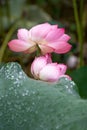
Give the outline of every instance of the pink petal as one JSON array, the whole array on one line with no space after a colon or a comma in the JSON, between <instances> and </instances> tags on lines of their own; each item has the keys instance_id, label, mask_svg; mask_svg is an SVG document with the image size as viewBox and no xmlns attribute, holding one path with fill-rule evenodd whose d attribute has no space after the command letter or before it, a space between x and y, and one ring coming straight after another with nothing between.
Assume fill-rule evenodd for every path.
<instances>
[{"instance_id":1,"label":"pink petal","mask_svg":"<svg viewBox=\"0 0 87 130\"><path fill-rule=\"evenodd\" d=\"M40 72L39 74L39 78L44 81L50 82L54 82L58 80L59 76L60 76L58 71L57 64L53 65L51 64L49 64L44 67L43 68Z\"/></svg>"},{"instance_id":2,"label":"pink petal","mask_svg":"<svg viewBox=\"0 0 87 130\"><path fill-rule=\"evenodd\" d=\"M66 70L67 70L67 66L63 64L58 64L58 69L59 67L60 73L61 75L65 74Z\"/></svg>"},{"instance_id":3,"label":"pink petal","mask_svg":"<svg viewBox=\"0 0 87 130\"><path fill-rule=\"evenodd\" d=\"M58 25L51 25L51 30L59 28L58 27Z\"/></svg>"},{"instance_id":4,"label":"pink petal","mask_svg":"<svg viewBox=\"0 0 87 130\"><path fill-rule=\"evenodd\" d=\"M23 53L27 54L35 52L37 50L37 46L35 45L32 46L23 52Z\"/></svg>"},{"instance_id":5,"label":"pink petal","mask_svg":"<svg viewBox=\"0 0 87 130\"><path fill-rule=\"evenodd\" d=\"M36 57L31 66L31 72L34 76L34 77L38 78L39 73L42 68L47 64L47 58L44 56L39 56L41 57Z\"/></svg>"},{"instance_id":6,"label":"pink petal","mask_svg":"<svg viewBox=\"0 0 87 130\"><path fill-rule=\"evenodd\" d=\"M19 29L17 35L19 40L22 40L28 42L29 38L29 31L26 29Z\"/></svg>"},{"instance_id":7,"label":"pink petal","mask_svg":"<svg viewBox=\"0 0 87 130\"><path fill-rule=\"evenodd\" d=\"M47 63L52 63L51 54L49 53L45 55L46 59L47 59Z\"/></svg>"},{"instance_id":8,"label":"pink petal","mask_svg":"<svg viewBox=\"0 0 87 130\"><path fill-rule=\"evenodd\" d=\"M41 50L41 51L43 55L47 53L50 53L54 51L54 48L53 48L49 46L44 45L46 44L42 45L44 44L40 44L38 45Z\"/></svg>"},{"instance_id":9,"label":"pink petal","mask_svg":"<svg viewBox=\"0 0 87 130\"><path fill-rule=\"evenodd\" d=\"M69 35L65 34L61 36L58 40L59 41L63 41L68 42L66 41L70 40L71 37Z\"/></svg>"},{"instance_id":10,"label":"pink petal","mask_svg":"<svg viewBox=\"0 0 87 130\"><path fill-rule=\"evenodd\" d=\"M26 42L20 40L14 39L16 40L11 40L8 44L9 48L13 51L16 52L20 52L24 51L28 49L33 45Z\"/></svg>"},{"instance_id":11,"label":"pink petal","mask_svg":"<svg viewBox=\"0 0 87 130\"><path fill-rule=\"evenodd\" d=\"M59 54L62 54L67 52L70 51L71 47L72 47L69 43L63 42L59 41L61 42L56 42L47 44L48 46L54 48L55 49L54 53L55 52Z\"/></svg>"},{"instance_id":12,"label":"pink petal","mask_svg":"<svg viewBox=\"0 0 87 130\"><path fill-rule=\"evenodd\" d=\"M45 38L46 41L49 42L54 42L58 40L64 33L64 29L63 28L61 29L56 28L56 29L50 31L46 37Z\"/></svg>"},{"instance_id":13,"label":"pink petal","mask_svg":"<svg viewBox=\"0 0 87 130\"><path fill-rule=\"evenodd\" d=\"M29 32L31 33L31 39L34 41L38 41L42 39L44 39L44 38L49 32L51 28L51 25L47 23L43 23L45 24L41 24L31 28Z\"/></svg>"}]
</instances>

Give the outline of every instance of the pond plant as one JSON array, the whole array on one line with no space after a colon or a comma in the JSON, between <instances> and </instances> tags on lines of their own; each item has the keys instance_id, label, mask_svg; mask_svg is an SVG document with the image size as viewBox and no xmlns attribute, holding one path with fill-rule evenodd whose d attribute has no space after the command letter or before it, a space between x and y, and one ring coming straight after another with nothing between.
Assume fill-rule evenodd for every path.
<instances>
[{"instance_id":1,"label":"pond plant","mask_svg":"<svg viewBox=\"0 0 87 130\"><path fill-rule=\"evenodd\" d=\"M65 74L67 69L67 67L65 64L61 63L52 62L51 54L52 52L60 54L70 51L71 47L72 47L68 42L70 38L70 36L66 34L65 33L64 29L60 28L56 25L52 25L48 23L44 23L35 26L28 30L24 28L23 29L19 29L17 35L18 38L12 40L8 42L8 45L11 50L16 52L20 52L25 54L25 56L28 52L31 56L34 51L35 53L35 57L30 67L32 78L27 76L18 63L14 62L10 62L6 64L1 64L0 69L0 130L87 130L87 101L81 98L78 91L76 84L74 83L69 75Z\"/></svg>"},{"instance_id":2,"label":"pond plant","mask_svg":"<svg viewBox=\"0 0 87 130\"><path fill-rule=\"evenodd\" d=\"M62 61L54 62L52 53L58 56L62 54L64 55L72 50L73 46L70 42L71 36L69 36L64 28L60 28L59 24L53 24L49 22L37 22L40 23L28 27L23 26L25 22L21 15L22 13L22 6L25 0L12 0L10 1L6 1L6 8L3 6L0 11L0 17L3 17L0 20L0 35L5 38L3 42L0 46L0 130L87 130L87 71L87 66L84 67L83 54L83 47L84 37L83 33L84 31L82 17L83 19L83 0L81 0L78 9L76 0L72 0L73 4L74 13L76 22L79 50L80 55L79 58L79 68L71 73L67 73L68 68L66 64ZM8 45L8 51L16 55L27 57L27 55L32 59L28 67L29 75L26 72L20 62L10 62L4 63L4 58L7 54L5 51ZM17 38L11 37L15 32L17 29ZM7 17L1 14L2 12L7 13ZM4 31L4 24L6 28L6 31ZM8 27L11 27L7 33ZM2 10L7 9L7 12ZM6 24L6 17L8 22ZM0 3L4 4L1 0ZM22 59L24 63L24 59L20 58ZM9 15L12 14L12 17ZM80 8L80 12L78 11ZM31 24L31 22L27 24ZM5 35L6 32L6 37ZM2 41L3 37L1 40Z\"/></svg>"}]
</instances>

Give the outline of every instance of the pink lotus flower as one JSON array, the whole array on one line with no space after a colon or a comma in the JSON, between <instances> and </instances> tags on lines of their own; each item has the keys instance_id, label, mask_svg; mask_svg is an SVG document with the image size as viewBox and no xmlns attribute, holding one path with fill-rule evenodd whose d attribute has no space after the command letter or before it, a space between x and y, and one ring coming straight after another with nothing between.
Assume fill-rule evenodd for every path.
<instances>
[{"instance_id":1,"label":"pink lotus flower","mask_svg":"<svg viewBox=\"0 0 87 130\"><path fill-rule=\"evenodd\" d=\"M13 51L18 52L22 52L31 53L37 50L38 46L39 48L40 49L42 54L50 53L52 52L59 53L59 54L68 52L71 48L71 46L68 42L69 38L70 40L70 36L68 36L68 35L63 32L65 32L63 28L58 28L58 26L56 25L51 25L47 23L43 23L45 24L40 24L31 28L30 30L24 29L19 29L17 35L18 39L11 40L8 44L9 48Z\"/></svg>"},{"instance_id":2,"label":"pink lotus flower","mask_svg":"<svg viewBox=\"0 0 87 130\"><path fill-rule=\"evenodd\" d=\"M52 63L52 61L50 55L46 54L45 56L36 57L31 66L31 72L35 79L39 79L43 81L49 82L53 82L57 81L62 77L67 77L68 79L72 79L67 75L65 75L66 69L67 69L66 65L62 64Z\"/></svg>"}]
</instances>

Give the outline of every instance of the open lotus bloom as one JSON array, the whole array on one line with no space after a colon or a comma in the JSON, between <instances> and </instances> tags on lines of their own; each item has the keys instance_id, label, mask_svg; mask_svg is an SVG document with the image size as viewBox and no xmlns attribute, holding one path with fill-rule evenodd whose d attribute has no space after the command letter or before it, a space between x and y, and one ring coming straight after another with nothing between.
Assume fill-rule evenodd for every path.
<instances>
[{"instance_id":1,"label":"open lotus bloom","mask_svg":"<svg viewBox=\"0 0 87 130\"><path fill-rule=\"evenodd\" d=\"M69 79L72 79L67 75L65 75L65 74L67 67L67 66L63 64L53 63L52 62L50 55L46 54L45 56L36 57L31 66L31 72L35 79L37 79L48 82L53 82L58 81L61 77L65 77Z\"/></svg>"},{"instance_id":2,"label":"open lotus bloom","mask_svg":"<svg viewBox=\"0 0 87 130\"><path fill-rule=\"evenodd\" d=\"M44 54L54 52L60 54L68 52L71 48L71 46L68 42L68 41L70 38L71 37L66 34L65 33L63 28L58 28L58 26L56 25L51 25L48 23L43 23L45 24L40 24L31 28L30 30L24 29L19 29L17 35L18 39L11 40L8 44L9 48L13 51L18 52L22 52L31 53L35 51L39 48L42 54Z\"/></svg>"}]
</instances>

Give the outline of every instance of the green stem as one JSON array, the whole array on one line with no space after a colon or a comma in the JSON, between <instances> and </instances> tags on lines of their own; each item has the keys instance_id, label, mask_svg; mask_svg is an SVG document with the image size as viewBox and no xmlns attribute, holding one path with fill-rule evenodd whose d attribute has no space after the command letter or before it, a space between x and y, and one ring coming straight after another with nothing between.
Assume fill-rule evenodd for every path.
<instances>
[{"instance_id":1,"label":"green stem","mask_svg":"<svg viewBox=\"0 0 87 130\"><path fill-rule=\"evenodd\" d=\"M2 44L1 48L0 49L0 64L2 62L5 50L7 46L7 44L15 30L16 30L18 23L17 23L15 24L14 24L7 34L3 43Z\"/></svg>"},{"instance_id":2,"label":"green stem","mask_svg":"<svg viewBox=\"0 0 87 130\"><path fill-rule=\"evenodd\" d=\"M11 19L10 11L9 2L10 1L6 0L6 15L8 19L8 23L10 23Z\"/></svg>"},{"instance_id":3,"label":"green stem","mask_svg":"<svg viewBox=\"0 0 87 130\"><path fill-rule=\"evenodd\" d=\"M83 15L83 10L84 0L80 0L80 20L82 21ZM82 23L82 22L81 22L81 23Z\"/></svg>"},{"instance_id":4,"label":"green stem","mask_svg":"<svg viewBox=\"0 0 87 130\"><path fill-rule=\"evenodd\" d=\"M2 18L3 18L3 8L0 4L0 34L3 38L4 34L4 26Z\"/></svg>"},{"instance_id":5,"label":"green stem","mask_svg":"<svg viewBox=\"0 0 87 130\"><path fill-rule=\"evenodd\" d=\"M80 25L81 31L80 29L82 38L82 44L80 46L80 56L82 60L82 63L81 61L80 63L81 67L84 63L83 62L84 62L83 57L83 48L84 38L83 33L84 35L83 24L83 8L84 0L80 0Z\"/></svg>"},{"instance_id":6,"label":"green stem","mask_svg":"<svg viewBox=\"0 0 87 130\"><path fill-rule=\"evenodd\" d=\"M83 1L82 3L83 0L79 1L81 2L80 5L80 15L81 19L79 19L78 8L77 7L76 0L73 0L74 14L77 28L77 32L79 44L80 46L79 45L80 53L80 66L84 65L83 64L83 34L82 21L81 22L82 16L82 10L83 6L82 8L83 4L82 5Z\"/></svg>"},{"instance_id":7,"label":"green stem","mask_svg":"<svg viewBox=\"0 0 87 130\"><path fill-rule=\"evenodd\" d=\"M37 43L37 48L36 55L37 57L41 55L41 51Z\"/></svg>"}]
</instances>

